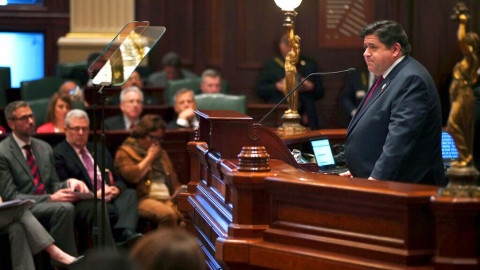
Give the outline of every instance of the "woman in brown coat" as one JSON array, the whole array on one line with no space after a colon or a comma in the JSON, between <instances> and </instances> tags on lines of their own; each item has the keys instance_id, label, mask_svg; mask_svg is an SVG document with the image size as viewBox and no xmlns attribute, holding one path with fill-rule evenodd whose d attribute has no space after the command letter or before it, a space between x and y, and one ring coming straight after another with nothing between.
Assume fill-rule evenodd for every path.
<instances>
[{"instance_id":1,"label":"woman in brown coat","mask_svg":"<svg viewBox=\"0 0 480 270\"><path fill-rule=\"evenodd\" d=\"M160 226L175 226L183 219L181 214L171 200L171 195L176 193L180 187L175 171L166 151L162 148L160 144L163 139L166 124L159 115L145 115L134 128L130 137L125 140L116 153L115 162L115 167L126 182L136 186L137 193L139 197L139 216L153 221Z\"/></svg>"}]
</instances>

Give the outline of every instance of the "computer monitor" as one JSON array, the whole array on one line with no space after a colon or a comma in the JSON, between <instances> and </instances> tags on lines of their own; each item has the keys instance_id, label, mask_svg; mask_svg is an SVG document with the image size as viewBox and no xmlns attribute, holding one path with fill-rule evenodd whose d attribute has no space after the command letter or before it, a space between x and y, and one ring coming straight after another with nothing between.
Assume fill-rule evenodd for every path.
<instances>
[{"instance_id":1,"label":"computer monitor","mask_svg":"<svg viewBox=\"0 0 480 270\"><path fill-rule=\"evenodd\" d=\"M442 155L444 162L445 163L449 163L457 159L458 157L458 152L454 141L450 134L446 132L442 132L442 137L441 141L442 147Z\"/></svg>"}]
</instances>

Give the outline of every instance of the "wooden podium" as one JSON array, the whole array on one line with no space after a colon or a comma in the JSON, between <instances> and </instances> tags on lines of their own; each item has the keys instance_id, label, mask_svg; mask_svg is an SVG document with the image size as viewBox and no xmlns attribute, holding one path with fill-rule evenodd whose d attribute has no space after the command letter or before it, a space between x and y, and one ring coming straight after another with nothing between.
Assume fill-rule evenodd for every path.
<instances>
[{"instance_id":1,"label":"wooden podium","mask_svg":"<svg viewBox=\"0 0 480 270\"><path fill-rule=\"evenodd\" d=\"M195 139L186 146L191 158L191 177L187 192L180 195L179 208L184 215L189 229L196 235L205 254L209 269L221 269L226 265L231 269L474 269L479 269L479 221L480 202L473 200L461 201L450 198L436 198L438 187L382 181L370 181L359 178L346 178L303 171L293 158L283 140L270 129L254 124L252 118L233 111L196 111L200 118L200 127Z\"/></svg>"}]
</instances>

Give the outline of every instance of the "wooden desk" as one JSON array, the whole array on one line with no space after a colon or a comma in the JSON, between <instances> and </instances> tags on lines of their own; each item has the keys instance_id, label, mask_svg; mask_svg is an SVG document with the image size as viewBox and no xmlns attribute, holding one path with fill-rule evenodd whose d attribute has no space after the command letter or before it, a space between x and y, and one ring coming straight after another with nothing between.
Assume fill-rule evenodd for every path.
<instances>
[{"instance_id":1,"label":"wooden desk","mask_svg":"<svg viewBox=\"0 0 480 270\"><path fill-rule=\"evenodd\" d=\"M186 220L188 229L196 235L206 256L208 269L222 269L220 260L232 270L241 269L478 269L480 265L478 260L480 204L479 199L457 199L436 197L438 187L383 181L369 181L365 179L316 174L300 171L281 139L268 128L254 125L250 117L230 111L201 111L199 140L186 145L191 157L191 177L187 192L180 195L179 208ZM243 146L264 146L271 159L262 158L262 153L251 154L251 159L237 157Z\"/></svg>"}]
</instances>

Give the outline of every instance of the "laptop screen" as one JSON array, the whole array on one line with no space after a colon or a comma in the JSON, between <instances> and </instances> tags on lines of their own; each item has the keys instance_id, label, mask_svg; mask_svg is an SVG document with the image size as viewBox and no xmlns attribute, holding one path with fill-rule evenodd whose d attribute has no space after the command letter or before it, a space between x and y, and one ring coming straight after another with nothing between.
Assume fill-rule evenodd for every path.
<instances>
[{"instance_id":1,"label":"laptop screen","mask_svg":"<svg viewBox=\"0 0 480 270\"><path fill-rule=\"evenodd\" d=\"M458 152L455 144L453 139L450 134L446 132L442 132L442 137L441 141L442 147L442 156L444 161L449 162L454 160L458 158Z\"/></svg>"},{"instance_id":2,"label":"laptop screen","mask_svg":"<svg viewBox=\"0 0 480 270\"><path fill-rule=\"evenodd\" d=\"M316 161L317 165L321 168L335 166L335 163L330 144L328 139L318 139L320 140L315 140L311 141L311 143Z\"/></svg>"}]
</instances>

